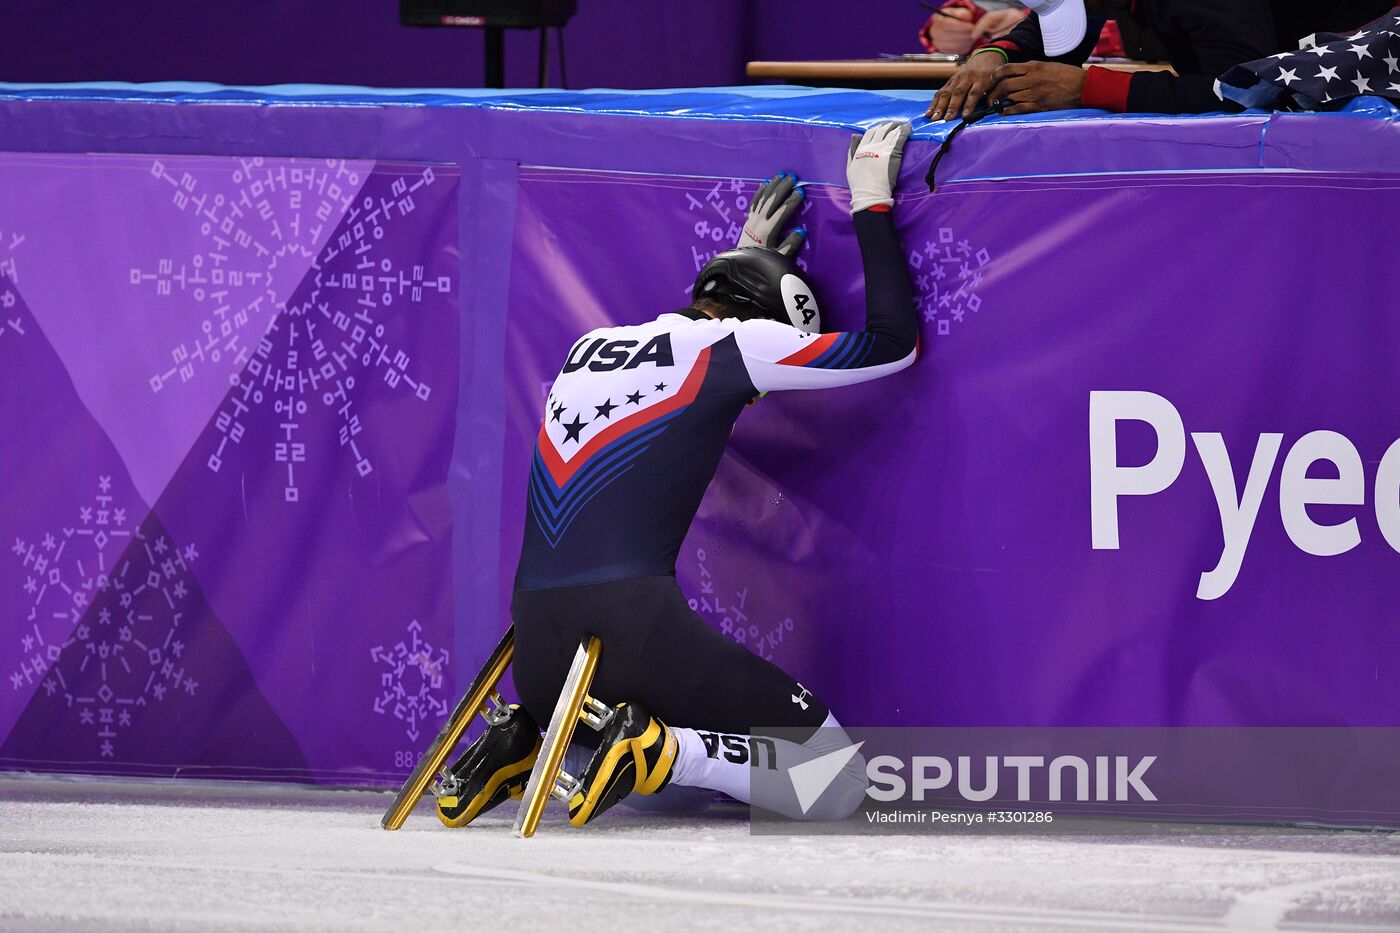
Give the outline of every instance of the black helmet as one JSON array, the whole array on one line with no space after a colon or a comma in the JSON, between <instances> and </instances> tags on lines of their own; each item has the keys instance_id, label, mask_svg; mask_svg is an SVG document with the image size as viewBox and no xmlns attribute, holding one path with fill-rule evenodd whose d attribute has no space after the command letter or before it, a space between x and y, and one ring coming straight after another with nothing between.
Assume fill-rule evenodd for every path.
<instances>
[{"instance_id":1,"label":"black helmet","mask_svg":"<svg viewBox=\"0 0 1400 933\"><path fill-rule=\"evenodd\" d=\"M806 333L819 333L821 328L821 317L811 281L792 259L780 251L764 247L745 247L720 253L702 268L695 282L692 298L709 297L756 310L752 316L767 318L791 325Z\"/></svg>"}]
</instances>

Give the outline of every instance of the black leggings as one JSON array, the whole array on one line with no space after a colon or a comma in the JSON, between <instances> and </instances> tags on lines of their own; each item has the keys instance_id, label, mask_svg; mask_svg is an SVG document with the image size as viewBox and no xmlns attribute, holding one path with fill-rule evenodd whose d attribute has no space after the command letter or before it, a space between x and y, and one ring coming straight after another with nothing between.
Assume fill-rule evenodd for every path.
<instances>
[{"instance_id":1,"label":"black leggings","mask_svg":"<svg viewBox=\"0 0 1400 933\"><path fill-rule=\"evenodd\" d=\"M605 703L634 702L669 725L730 733L752 733L756 727L780 727L815 731L826 720L828 708L779 668L718 632L691 610L674 577L651 576L589 585L516 592L510 609L515 625L514 683L523 706L542 727L549 721L574 655L584 634L600 637L603 650L590 694ZM581 728L575 737L585 743L592 731Z\"/></svg>"}]
</instances>

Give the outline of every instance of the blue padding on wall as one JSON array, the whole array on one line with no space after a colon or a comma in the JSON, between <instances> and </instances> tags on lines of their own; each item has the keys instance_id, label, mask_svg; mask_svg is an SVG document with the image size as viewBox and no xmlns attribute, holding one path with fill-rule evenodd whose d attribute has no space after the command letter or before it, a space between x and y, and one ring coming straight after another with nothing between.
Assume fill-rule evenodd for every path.
<instances>
[{"instance_id":1,"label":"blue padding on wall","mask_svg":"<svg viewBox=\"0 0 1400 933\"><path fill-rule=\"evenodd\" d=\"M565 91L552 89L396 89L298 84L263 87L233 87L197 82L167 82L144 84L106 82L51 85L0 84L0 99L77 100L112 102L186 102L284 105L397 106L504 109L525 111L810 124L816 126L855 128L894 118L916 120L915 138L941 139L954 124L925 122L920 118L932 93L926 89L869 91L775 85L686 89ZM1400 109L1382 98L1364 97L1352 101L1341 111L1305 116L1324 120L1338 116L1393 122L1400 118ZM1106 120L1117 122L1140 119L1139 115L1110 115L1101 111L1077 110L1008 118L997 122L1038 124ZM1262 112L1250 111L1240 114L1172 115L1170 120L1191 122L1247 119Z\"/></svg>"}]
</instances>

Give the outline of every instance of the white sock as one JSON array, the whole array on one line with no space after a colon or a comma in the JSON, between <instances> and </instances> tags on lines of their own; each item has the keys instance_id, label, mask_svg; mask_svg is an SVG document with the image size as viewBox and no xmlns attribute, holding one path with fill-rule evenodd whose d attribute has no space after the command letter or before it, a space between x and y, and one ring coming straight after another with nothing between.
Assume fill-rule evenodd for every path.
<instances>
[{"instance_id":1,"label":"white sock","mask_svg":"<svg viewBox=\"0 0 1400 933\"><path fill-rule=\"evenodd\" d=\"M703 738L699 731L687 728L670 727L677 739L678 747L670 783L685 786L697 786L719 791L745 802L750 800L750 770L746 757L741 765L716 757L710 757L706 739L713 745L717 734L706 732Z\"/></svg>"},{"instance_id":2,"label":"white sock","mask_svg":"<svg viewBox=\"0 0 1400 933\"><path fill-rule=\"evenodd\" d=\"M789 782L764 780L762 784L764 800L755 800L752 790L752 775L755 768L785 769L850 745L850 739L831 714L807 742L800 744L772 738L720 733L670 726L679 743L671 778L671 784L702 787L723 792L734 798L795 818L838 819L847 815L858 805L866 786L863 758L856 754L843 772L844 780L833 783L828 804L820 808L801 809Z\"/></svg>"}]
</instances>

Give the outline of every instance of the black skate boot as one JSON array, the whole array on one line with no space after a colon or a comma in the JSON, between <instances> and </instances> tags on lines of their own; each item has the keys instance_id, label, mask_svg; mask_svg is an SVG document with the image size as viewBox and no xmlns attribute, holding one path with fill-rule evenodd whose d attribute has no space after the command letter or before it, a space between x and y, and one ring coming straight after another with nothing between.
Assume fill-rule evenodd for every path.
<instances>
[{"instance_id":1,"label":"black skate boot","mask_svg":"<svg viewBox=\"0 0 1400 933\"><path fill-rule=\"evenodd\" d=\"M435 791L438 817L446 826L455 828L467 825L479 815L493 808L512 796L518 799L522 796L541 744L540 728L526 711L513 703L502 720L490 726L449 769L442 783Z\"/></svg>"},{"instance_id":2,"label":"black skate boot","mask_svg":"<svg viewBox=\"0 0 1400 933\"><path fill-rule=\"evenodd\" d=\"M667 726L649 715L636 704L623 703L616 706L616 713L601 734L599 746L592 756L569 802L570 823L582 827L632 792L647 795L661 791L669 781L677 752L677 741Z\"/></svg>"}]
</instances>

